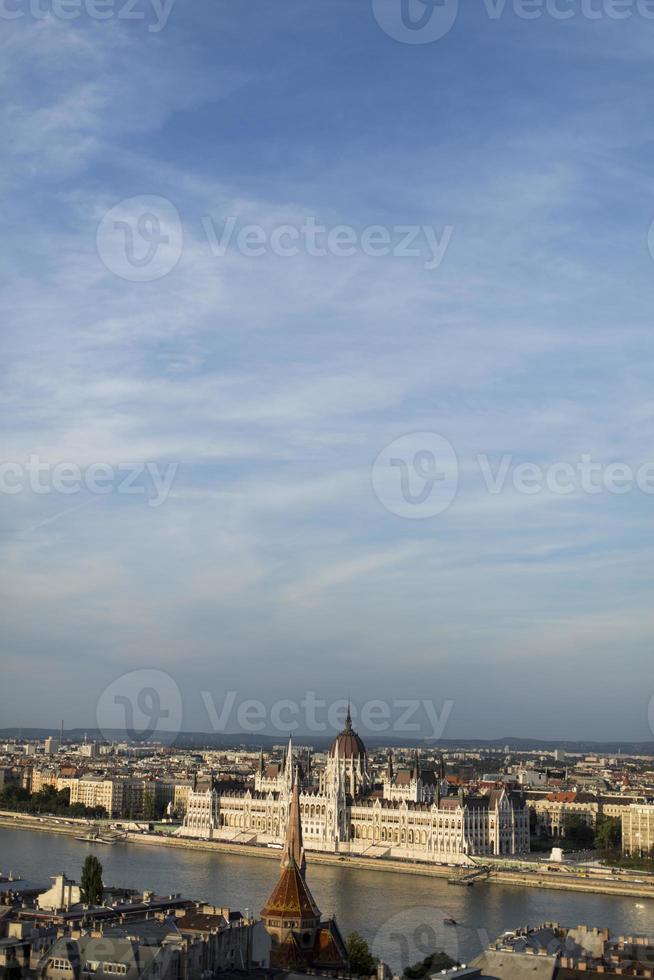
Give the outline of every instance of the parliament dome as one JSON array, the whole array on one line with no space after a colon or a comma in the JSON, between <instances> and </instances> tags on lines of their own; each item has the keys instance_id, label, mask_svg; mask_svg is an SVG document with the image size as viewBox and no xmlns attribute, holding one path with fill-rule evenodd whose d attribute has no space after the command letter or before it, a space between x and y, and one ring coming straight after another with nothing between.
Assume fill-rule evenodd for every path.
<instances>
[{"instance_id":1,"label":"parliament dome","mask_svg":"<svg viewBox=\"0 0 654 980\"><path fill-rule=\"evenodd\" d=\"M334 758L338 753L338 758L348 760L365 759L367 754L365 746L362 740L357 733L353 730L350 710L348 705L348 710L345 728L336 736L329 749L329 756Z\"/></svg>"}]
</instances>

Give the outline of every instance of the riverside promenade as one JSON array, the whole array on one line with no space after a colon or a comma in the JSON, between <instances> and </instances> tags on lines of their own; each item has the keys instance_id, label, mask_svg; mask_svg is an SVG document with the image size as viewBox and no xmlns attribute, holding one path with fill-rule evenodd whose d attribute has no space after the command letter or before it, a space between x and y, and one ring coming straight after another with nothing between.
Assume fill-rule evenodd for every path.
<instances>
[{"instance_id":1,"label":"riverside promenade","mask_svg":"<svg viewBox=\"0 0 654 980\"><path fill-rule=\"evenodd\" d=\"M464 869L395 859L342 855L309 850L311 864L331 865L376 872L446 878L456 887L475 887L480 884L503 885L654 899L654 875L630 873L607 867L585 867L572 871L566 868L554 869L544 863L511 861L516 867L502 867L495 861L479 869L472 881L469 868ZM130 845L216 852L279 861L279 849L253 845L180 838L170 834L139 832L127 832L113 846L117 847ZM78 837L106 829L110 821L94 822L63 817L38 816L0 810L0 827Z\"/></svg>"}]
</instances>

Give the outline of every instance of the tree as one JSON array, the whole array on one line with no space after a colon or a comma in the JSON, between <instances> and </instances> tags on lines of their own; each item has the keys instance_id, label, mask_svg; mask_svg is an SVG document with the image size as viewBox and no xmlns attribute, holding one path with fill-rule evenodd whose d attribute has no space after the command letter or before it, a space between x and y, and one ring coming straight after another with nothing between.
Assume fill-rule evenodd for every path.
<instances>
[{"instance_id":1,"label":"tree","mask_svg":"<svg viewBox=\"0 0 654 980\"><path fill-rule=\"evenodd\" d=\"M68 805L69 795L69 790L63 791L57 791L55 787L51 785L45 785L37 792L31 795L30 808L36 812L43 812L57 814L65 811Z\"/></svg>"},{"instance_id":2,"label":"tree","mask_svg":"<svg viewBox=\"0 0 654 980\"><path fill-rule=\"evenodd\" d=\"M103 896L102 866L98 858L92 855L86 857L83 867L80 885L80 894L82 902L91 905L97 905L101 904Z\"/></svg>"},{"instance_id":3,"label":"tree","mask_svg":"<svg viewBox=\"0 0 654 980\"><path fill-rule=\"evenodd\" d=\"M88 808L80 803L70 804L70 792L68 788L57 791L55 787L47 785L31 795L27 789L13 783L3 787L0 791L0 807L30 813L62 814L81 817L102 818L107 816L105 809L101 807Z\"/></svg>"},{"instance_id":4,"label":"tree","mask_svg":"<svg viewBox=\"0 0 654 980\"><path fill-rule=\"evenodd\" d=\"M0 794L0 802L4 805L14 805L23 802L30 800L30 794L27 789L16 784L7 784L2 790Z\"/></svg>"},{"instance_id":5,"label":"tree","mask_svg":"<svg viewBox=\"0 0 654 980\"><path fill-rule=\"evenodd\" d=\"M145 820L151 821L155 819L157 815L156 811L155 792L153 787L147 787L144 792L143 805L142 813Z\"/></svg>"},{"instance_id":6,"label":"tree","mask_svg":"<svg viewBox=\"0 0 654 980\"><path fill-rule=\"evenodd\" d=\"M597 847L603 850L613 850L620 849L622 840L622 825L620 817L606 817L598 821L596 833L596 843Z\"/></svg>"},{"instance_id":7,"label":"tree","mask_svg":"<svg viewBox=\"0 0 654 980\"><path fill-rule=\"evenodd\" d=\"M57 803L60 808L64 809L70 806L70 788L68 787L57 792Z\"/></svg>"},{"instance_id":8,"label":"tree","mask_svg":"<svg viewBox=\"0 0 654 980\"><path fill-rule=\"evenodd\" d=\"M592 827L577 813L568 813L565 818L565 836L576 843L579 847L591 847L595 839L595 833Z\"/></svg>"},{"instance_id":9,"label":"tree","mask_svg":"<svg viewBox=\"0 0 654 980\"><path fill-rule=\"evenodd\" d=\"M457 963L443 951L435 951L423 960L405 969L403 975L406 980L422 980L428 975L432 975L438 972L455 967Z\"/></svg>"},{"instance_id":10,"label":"tree","mask_svg":"<svg viewBox=\"0 0 654 980\"><path fill-rule=\"evenodd\" d=\"M372 955L367 941L357 932L353 932L348 936L347 943L347 948L350 971L355 974L361 976L370 976L376 972L377 965L377 961Z\"/></svg>"}]
</instances>

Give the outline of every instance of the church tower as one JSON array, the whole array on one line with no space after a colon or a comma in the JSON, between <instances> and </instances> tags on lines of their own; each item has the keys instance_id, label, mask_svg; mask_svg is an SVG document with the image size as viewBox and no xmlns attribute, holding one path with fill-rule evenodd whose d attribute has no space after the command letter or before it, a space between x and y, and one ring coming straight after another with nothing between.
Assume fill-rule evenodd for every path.
<instances>
[{"instance_id":1,"label":"church tower","mask_svg":"<svg viewBox=\"0 0 654 980\"><path fill-rule=\"evenodd\" d=\"M296 770L293 779L285 841L282 856L280 878L261 912L262 920L272 939L271 966L285 969L319 966L332 970L344 970L347 965L347 952L335 920L321 921L321 914L306 882L306 858L303 844L300 807L299 780Z\"/></svg>"},{"instance_id":2,"label":"church tower","mask_svg":"<svg viewBox=\"0 0 654 980\"><path fill-rule=\"evenodd\" d=\"M312 950L314 946L317 930L320 924L320 912L305 881L306 861L302 837L299 795L299 784L296 773L293 783L285 842L282 856L280 877L261 913L262 919L273 940L273 958L276 948L290 944L293 949L297 944L300 949Z\"/></svg>"}]
</instances>

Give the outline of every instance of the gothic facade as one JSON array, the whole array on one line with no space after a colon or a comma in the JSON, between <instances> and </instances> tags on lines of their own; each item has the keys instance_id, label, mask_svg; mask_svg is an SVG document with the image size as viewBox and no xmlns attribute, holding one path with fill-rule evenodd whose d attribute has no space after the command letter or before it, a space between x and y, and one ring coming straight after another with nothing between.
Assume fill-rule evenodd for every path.
<instances>
[{"instance_id":1,"label":"gothic facade","mask_svg":"<svg viewBox=\"0 0 654 980\"><path fill-rule=\"evenodd\" d=\"M417 759L413 769L395 772L390 758L380 791L374 789L364 744L352 727L349 713L346 726L330 746L326 765L315 782L307 780L298 798L304 842L309 850L454 864L468 864L473 856L512 855L529 850L529 811L522 797L499 786L486 793L448 795L444 773L421 772ZM215 789L189 795L187 812L179 834L185 836L279 847L284 839L293 785L293 759L290 744L285 763L264 767L262 758L252 791L218 794Z\"/></svg>"}]
</instances>

